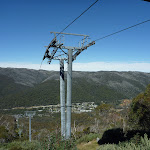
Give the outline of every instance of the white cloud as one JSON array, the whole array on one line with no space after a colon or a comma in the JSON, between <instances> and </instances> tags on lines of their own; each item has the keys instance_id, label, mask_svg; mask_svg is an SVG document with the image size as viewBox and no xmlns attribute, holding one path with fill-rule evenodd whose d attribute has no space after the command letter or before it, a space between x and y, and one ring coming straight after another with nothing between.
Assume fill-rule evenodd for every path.
<instances>
[{"instance_id":1,"label":"white cloud","mask_svg":"<svg viewBox=\"0 0 150 150\"><path fill-rule=\"evenodd\" d=\"M75 70L90 71L135 71L150 72L150 63L142 63L136 62L138 63L132 62L134 63L118 62L93 62L89 63L75 63L73 69Z\"/></svg>"},{"instance_id":2,"label":"white cloud","mask_svg":"<svg viewBox=\"0 0 150 150\"><path fill-rule=\"evenodd\" d=\"M123 62L91 62L89 63L73 63L73 70L78 71L135 71L150 72L150 63L138 62L133 62L129 63ZM23 68L34 69L39 70L40 66L40 64L18 63L6 63L0 62L0 67L5 68L9 67L14 68ZM59 71L59 64L43 64L41 69L46 70L50 70ZM65 71L67 70L67 66L65 63Z\"/></svg>"},{"instance_id":3,"label":"white cloud","mask_svg":"<svg viewBox=\"0 0 150 150\"><path fill-rule=\"evenodd\" d=\"M11 63L6 63L0 62L0 67L5 68L9 67L12 68L25 68L39 70L40 68L40 64L25 63L13 63L15 62ZM43 64L41 68L41 69L46 70L51 70L58 71L59 69L59 64L50 64L52 65L47 64Z\"/></svg>"}]
</instances>

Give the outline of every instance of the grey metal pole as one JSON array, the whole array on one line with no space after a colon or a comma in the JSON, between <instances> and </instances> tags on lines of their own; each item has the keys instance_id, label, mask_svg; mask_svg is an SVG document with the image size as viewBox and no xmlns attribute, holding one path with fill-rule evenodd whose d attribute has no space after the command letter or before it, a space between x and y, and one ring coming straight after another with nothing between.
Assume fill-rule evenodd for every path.
<instances>
[{"instance_id":1,"label":"grey metal pole","mask_svg":"<svg viewBox=\"0 0 150 150\"><path fill-rule=\"evenodd\" d=\"M71 136L71 106L72 92L72 49L68 49L68 65L67 80L67 116L66 131L66 139L69 139Z\"/></svg>"},{"instance_id":2,"label":"grey metal pole","mask_svg":"<svg viewBox=\"0 0 150 150\"><path fill-rule=\"evenodd\" d=\"M29 140L31 143L31 114L29 117Z\"/></svg>"},{"instance_id":3,"label":"grey metal pole","mask_svg":"<svg viewBox=\"0 0 150 150\"><path fill-rule=\"evenodd\" d=\"M62 59L60 59L60 97L61 111L61 135L63 139L65 138L66 126L65 127L66 122L65 124L66 121L65 120L65 88L64 73L64 60Z\"/></svg>"}]
</instances>

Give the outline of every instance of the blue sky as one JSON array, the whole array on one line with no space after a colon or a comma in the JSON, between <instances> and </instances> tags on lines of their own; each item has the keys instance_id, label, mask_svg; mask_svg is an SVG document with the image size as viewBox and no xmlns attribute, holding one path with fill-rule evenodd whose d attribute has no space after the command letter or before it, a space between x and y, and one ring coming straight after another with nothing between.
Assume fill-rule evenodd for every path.
<instances>
[{"instance_id":1,"label":"blue sky","mask_svg":"<svg viewBox=\"0 0 150 150\"><path fill-rule=\"evenodd\" d=\"M30 68L39 68L45 50L44 46L49 44L53 37L50 33L50 31L54 31L59 32L78 16L96 0L0 0L0 67L23 67L23 65ZM150 45L149 41L150 37L150 22L146 23L131 29L99 41L97 41L95 45L89 48L80 55L74 63L79 69L73 68L76 70L85 70L83 67L88 63L88 65L93 63L103 65L105 68L99 67L95 68L95 70L113 70L126 71L131 70L136 71L144 71L149 72L150 62L149 55L150 57ZM150 3L140 0L99 0L96 4L67 29L65 32L70 33L86 34L90 36L92 40L99 38L111 33L143 21L150 19ZM53 70L57 70L54 65L59 64L55 60L50 68ZM48 67L46 59L43 64L43 69L47 69L44 65ZM124 64L118 69L114 66L122 64ZM87 68L86 70L92 70L92 68ZM130 69L129 65L134 65ZM141 69L145 67L145 70ZM33 65L37 67L32 67Z\"/></svg>"}]
</instances>

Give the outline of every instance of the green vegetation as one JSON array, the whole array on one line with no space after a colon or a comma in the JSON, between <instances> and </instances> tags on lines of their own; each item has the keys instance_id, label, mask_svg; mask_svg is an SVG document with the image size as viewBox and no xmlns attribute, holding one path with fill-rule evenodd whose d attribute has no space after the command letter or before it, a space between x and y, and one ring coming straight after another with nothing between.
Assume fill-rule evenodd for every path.
<instances>
[{"instance_id":1,"label":"green vegetation","mask_svg":"<svg viewBox=\"0 0 150 150\"><path fill-rule=\"evenodd\" d=\"M5 76L0 74L0 100L3 100L3 96L4 97L8 95L14 95L24 90L28 89L29 88L23 85L17 84L16 84L12 78Z\"/></svg>"},{"instance_id":2,"label":"green vegetation","mask_svg":"<svg viewBox=\"0 0 150 150\"><path fill-rule=\"evenodd\" d=\"M42 105L57 104L59 99L59 85L59 81L48 81L50 82L45 82L30 89L25 90L13 95L9 95L4 98L7 103L3 103L1 107L5 108L3 107L9 108L22 106L26 107L28 106L32 106L37 105L35 106ZM57 94L58 96L56 96Z\"/></svg>"},{"instance_id":3,"label":"green vegetation","mask_svg":"<svg viewBox=\"0 0 150 150\"><path fill-rule=\"evenodd\" d=\"M150 124L150 86L149 84L145 92L140 94L136 97L133 99L129 115L129 121L133 129L148 130L149 130Z\"/></svg>"},{"instance_id":4,"label":"green vegetation","mask_svg":"<svg viewBox=\"0 0 150 150\"><path fill-rule=\"evenodd\" d=\"M64 149L69 150L77 150L74 139L72 138L68 140L62 140L60 134L58 134L54 133L56 134L51 134L47 137L45 137L41 143L41 149L44 150L50 149L51 150L66 150Z\"/></svg>"},{"instance_id":5,"label":"green vegetation","mask_svg":"<svg viewBox=\"0 0 150 150\"><path fill-rule=\"evenodd\" d=\"M0 68L0 102L1 104L0 109L8 109L14 107L21 107L21 106L25 107L43 105L58 104L60 100L59 97L59 72L51 71L53 72L44 71L42 70L40 71L24 69L6 68ZM136 72L106 72L100 71L102 72L73 72L73 81L72 102L89 102L93 101L97 104L101 104L102 101L106 103L110 103L114 105L118 105L122 99L130 99L138 94L143 91L148 83L150 83L150 76L148 73Z\"/></svg>"},{"instance_id":6,"label":"green vegetation","mask_svg":"<svg viewBox=\"0 0 150 150\"><path fill-rule=\"evenodd\" d=\"M1 143L8 142L8 138L9 140L8 135L9 137L8 130L4 127L6 126L0 126L0 137L1 141L0 139Z\"/></svg>"},{"instance_id":7,"label":"green vegetation","mask_svg":"<svg viewBox=\"0 0 150 150\"><path fill-rule=\"evenodd\" d=\"M137 144L131 142L119 143L119 145L113 144L101 145L98 150L149 150L150 148L150 141L147 136L145 133L144 137L145 138L141 137L141 143L137 145Z\"/></svg>"},{"instance_id":8,"label":"green vegetation","mask_svg":"<svg viewBox=\"0 0 150 150\"><path fill-rule=\"evenodd\" d=\"M1 108L6 108L19 107L24 106L24 107L37 105L43 105L58 104L60 100L59 93L59 81L57 80L52 80L40 84L32 88L26 89L13 94L9 94L0 99L1 102L5 101L2 103ZM85 102L83 101L89 102L93 101L94 102L97 104L100 104L102 100L103 101L109 103L116 103L116 99L121 99L126 98L125 96L108 87L104 85L100 85L98 84L96 85L91 82L86 81L83 77L82 79L78 79L78 84L75 79L73 82L73 88L72 95L73 99L72 100L74 103L79 102Z\"/></svg>"},{"instance_id":9,"label":"green vegetation","mask_svg":"<svg viewBox=\"0 0 150 150\"><path fill-rule=\"evenodd\" d=\"M77 145L78 150L97 150L99 147L99 145L98 145L96 140L91 140L93 141L90 141L86 143L85 142Z\"/></svg>"},{"instance_id":10,"label":"green vegetation","mask_svg":"<svg viewBox=\"0 0 150 150\"><path fill-rule=\"evenodd\" d=\"M113 106L109 104L104 104L106 103L102 104L96 107L95 110L98 114L105 113L103 112L108 112L109 110L113 108Z\"/></svg>"},{"instance_id":11,"label":"green vegetation","mask_svg":"<svg viewBox=\"0 0 150 150\"><path fill-rule=\"evenodd\" d=\"M149 150L150 148L150 141L146 134L145 133L144 137L141 137L140 140L141 143L140 144L136 144L132 142L125 142L117 144L107 144L98 146L96 142L96 140L94 140L90 142L86 143L78 144L78 146L77 146L79 150Z\"/></svg>"},{"instance_id":12,"label":"green vegetation","mask_svg":"<svg viewBox=\"0 0 150 150\"><path fill-rule=\"evenodd\" d=\"M104 150L139 149L150 149L150 140L149 142L150 133L150 84L147 88L145 92L138 95L132 101L127 99L125 100L120 100L123 98L127 98L134 95L144 89L144 85L149 81L145 79L149 74L145 76L140 80L142 73L137 73L129 72L126 78L127 73L110 72L92 73L83 73L83 75L79 72L75 72L73 83L73 102L94 101L98 106L92 112L84 113L72 113L72 136L70 140L65 140L61 139L60 128L60 113L50 113L47 108L41 110L42 106L39 111L34 109L33 110L37 111L36 115L32 119L32 142L28 142L28 132L29 120L23 115L27 108L21 110L15 109L9 109L4 111L4 108L10 108L20 106L46 105L59 103L59 81L55 75L51 76L50 79L36 85L32 82L33 87L28 87L22 84L17 84L16 81L9 77L0 74L0 79L1 83L0 88L0 100L1 104L0 125L0 150L33 150L49 150L47 149L56 150L73 150L77 149L82 150L99 150L103 149ZM21 114L18 122L12 114ZM99 142L100 146L96 142L96 137L100 138ZM134 84L136 86L136 90L132 89ZM41 80L42 81L47 78L43 76ZM19 77L19 82L23 81ZM129 82L132 86L128 86ZM134 80L135 76L137 80ZM138 78L140 82L137 81Z\"/></svg>"},{"instance_id":13,"label":"green vegetation","mask_svg":"<svg viewBox=\"0 0 150 150\"><path fill-rule=\"evenodd\" d=\"M95 133L90 133L88 134L83 136L76 141L77 144L84 143L88 143L90 141L94 140L98 137L100 137L100 135Z\"/></svg>"},{"instance_id":14,"label":"green vegetation","mask_svg":"<svg viewBox=\"0 0 150 150\"><path fill-rule=\"evenodd\" d=\"M14 142L6 144L0 145L0 150L41 150L41 146L40 142L36 141L28 142L30 141L14 141Z\"/></svg>"},{"instance_id":15,"label":"green vegetation","mask_svg":"<svg viewBox=\"0 0 150 150\"><path fill-rule=\"evenodd\" d=\"M0 144L0 150L66 150L64 149L69 150L77 150L75 143L76 142L72 139L66 140L65 141L61 139L61 138L60 134L52 133L50 134L39 141L35 140L37 141L34 140L31 142L23 140L25 141L14 141L10 143Z\"/></svg>"},{"instance_id":16,"label":"green vegetation","mask_svg":"<svg viewBox=\"0 0 150 150\"><path fill-rule=\"evenodd\" d=\"M91 81L85 78L78 78L73 80L73 90L72 92L73 102L84 102L82 101L90 102L92 101L96 103L96 104L100 104L102 100L103 101L109 103L116 103L116 99L120 100L121 99L125 98L127 97L122 94L107 86L102 84L94 83Z\"/></svg>"}]
</instances>

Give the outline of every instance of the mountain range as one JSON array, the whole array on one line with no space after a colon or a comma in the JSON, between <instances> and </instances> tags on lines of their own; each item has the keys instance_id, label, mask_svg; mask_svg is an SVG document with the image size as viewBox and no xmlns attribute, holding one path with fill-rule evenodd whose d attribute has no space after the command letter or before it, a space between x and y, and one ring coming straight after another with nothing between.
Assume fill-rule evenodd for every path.
<instances>
[{"instance_id":1,"label":"mountain range","mask_svg":"<svg viewBox=\"0 0 150 150\"><path fill-rule=\"evenodd\" d=\"M45 105L58 104L60 100L59 91L60 93L59 80L59 72L57 71L33 70L31 69L17 68L0 68L0 109L18 107L24 106L22 107ZM85 72L73 71L72 76L72 103L79 102L96 102L94 103L99 104L102 102L117 104L123 99L131 99L140 93L144 91L147 85L150 84L150 73L138 72L127 72L107 71L89 72ZM65 76L66 77L66 73Z\"/></svg>"}]
</instances>

